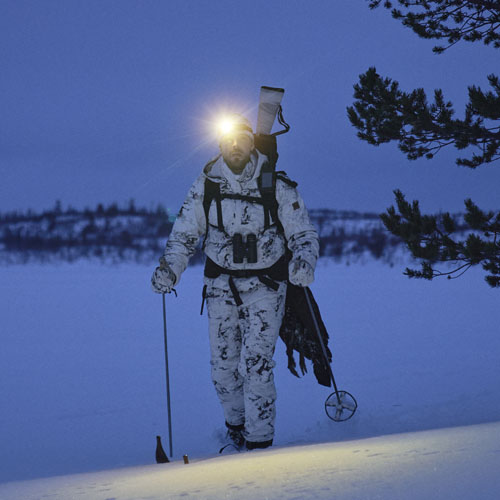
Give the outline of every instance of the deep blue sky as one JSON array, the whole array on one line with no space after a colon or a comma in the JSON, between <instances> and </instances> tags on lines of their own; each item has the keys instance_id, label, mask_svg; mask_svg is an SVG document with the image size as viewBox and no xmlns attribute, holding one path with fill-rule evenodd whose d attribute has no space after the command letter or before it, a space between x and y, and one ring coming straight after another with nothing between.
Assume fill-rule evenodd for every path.
<instances>
[{"instance_id":1,"label":"deep blue sky","mask_svg":"<svg viewBox=\"0 0 500 500\"><path fill-rule=\"evenodd\" d=\"M359 141L345 114L360 73L375 65L380 74L399 80L404 90L420 86L431 92L439 86L456 105L457 115L462 116L469 83L486 87L486 75L498 71L498 51L478 44L460 44L439 57L430 51L434 43L420 39L381 9L370 11L365 0L268 1L202 0L152 1L0 0L0 210L52 208L56 199L79 208L99 202L124 204L133 197L137 204L149 206L161 202L175 212L204 163L218 151L209 123L220 109L246 110L254 125L260 85L285 87L284 115L293 130L279 139L280 155L279 167L299 182L299 188L308 206L381 211L393 202L392 190L399 187L411 198L420 198L424 211L462 210L464 197L470 196L487 208L500 208L498 193L500 167L493 163L474 172L454 165L455 151L443 151L432 161L409 162L392 144L375 148Z\"/></svg>"}]
</instances>

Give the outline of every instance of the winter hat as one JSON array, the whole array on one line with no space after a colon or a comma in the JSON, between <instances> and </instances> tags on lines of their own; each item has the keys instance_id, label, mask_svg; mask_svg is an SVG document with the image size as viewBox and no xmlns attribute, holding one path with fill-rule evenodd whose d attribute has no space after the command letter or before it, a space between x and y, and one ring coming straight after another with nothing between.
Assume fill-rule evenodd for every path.
<instances>
[{"instance_id":1,"label":"winter hat","mask_svg":"<svg viewBox=\"0 0 500 500\"><path fill-rule=\"evenodd\" d=\"M219 144L226 135L238 132L239 133L243 133L249 136L254 141L254 136L251 124L249 120L241 114L235 113L231 113L224 118L219 125L218 130L218 136Z\"/></svg>"}]
</instances>

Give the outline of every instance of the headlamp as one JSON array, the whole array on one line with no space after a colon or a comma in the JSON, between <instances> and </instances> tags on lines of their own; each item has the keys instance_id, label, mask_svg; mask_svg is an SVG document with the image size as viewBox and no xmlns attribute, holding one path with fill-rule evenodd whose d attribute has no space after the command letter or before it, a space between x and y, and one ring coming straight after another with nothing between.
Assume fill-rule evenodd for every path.
<instances>
[{"instance_id":1,"label":"headlamp","mask_svg":"<svg viewBox=\"0 0 500 500\"><path fill-rule=\"evenodd\" d=\"M229 117L223 117L225 118L221 119L217 126L217 130L218 136L222 136L230 133L234 131L235 125L235 121Z\"/></svg>"},{"instance_id":2,"label":"headlamp","mask_svg":"<svg viewBox=\"0 0 500 500\"><path fill-rule=\"evenodd\" d=\"M241 132L245 133L253 137L253 133L252 128L250 122L246 118L241 115L237 114L233 114L225 116L218 121L216 125L217 131L217 135L220 141L224 136Z\"/></svg>"}]
</instances>

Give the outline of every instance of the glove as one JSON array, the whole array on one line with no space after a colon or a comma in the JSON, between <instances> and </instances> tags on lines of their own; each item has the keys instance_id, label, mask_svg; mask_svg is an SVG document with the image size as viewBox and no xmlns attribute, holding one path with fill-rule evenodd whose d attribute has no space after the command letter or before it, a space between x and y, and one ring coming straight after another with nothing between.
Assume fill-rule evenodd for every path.
<instances>
[{"instance_id":1,"label":"glove","mask_svg":"<svg viewBox=\"0 0 500 500\"><path fill-rule=\"evenodd\" d=\"M311 284L314 280L314 270L310 264L306 261L299 258L297 259L293 259L289 264L289 279L290 283L298 286L305 287Z\"/></svg>"},{"instance_id":2,"label":"glove","mask_svg":"<svg viewBox=\"0 0 500 500\"><path fill-rule=\"evenodd\" d=\"M170 267L166 263L162 263L162 265L157 267L154 272L151 279L152 288L154 292L159 293L170 293L172 290L176 282L176 276Z\"/></svg>"}]
</instances>

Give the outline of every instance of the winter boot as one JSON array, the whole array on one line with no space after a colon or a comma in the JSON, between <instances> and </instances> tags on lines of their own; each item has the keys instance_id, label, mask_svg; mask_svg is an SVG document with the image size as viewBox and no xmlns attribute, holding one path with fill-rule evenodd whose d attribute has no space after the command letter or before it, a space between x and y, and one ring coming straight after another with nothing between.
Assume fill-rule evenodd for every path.
<instances>
[{"instance_id":1,"label":"winter boot","mask_svg":"<svg viewBox=\"0 0 500 500\"><path fill-rule=\"evenodd\" d=\"M271 440L260 442L258 442L246 441L246 446L247 450L262 449L267 448L271 446L273 442L272 438Z\"/></svg>"},{"instance_id":2,"label":"winter boot","mask_svg":"<svg viewBox=\"0 0 500 500\"><path fill-rule=\"evenodd\" d=\"M241 449L245 444L245 439L243 435L244 424L237 425L233 425L226 422L227 432L227 436L232 442L236 448Z\"/></svg>"}]
</instances>

